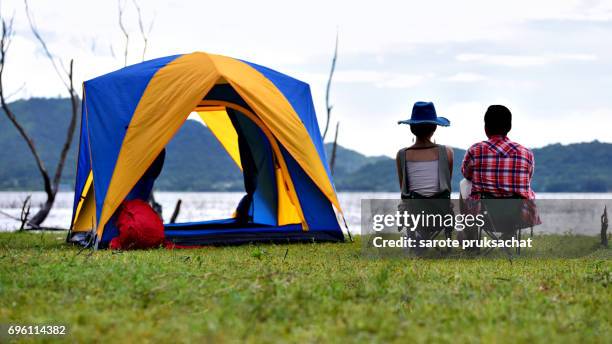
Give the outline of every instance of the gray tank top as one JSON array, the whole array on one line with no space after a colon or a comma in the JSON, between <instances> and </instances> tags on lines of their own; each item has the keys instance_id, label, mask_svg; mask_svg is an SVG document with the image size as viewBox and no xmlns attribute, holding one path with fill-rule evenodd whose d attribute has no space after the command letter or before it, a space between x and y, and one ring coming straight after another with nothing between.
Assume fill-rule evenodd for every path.
<instances>
[{"instance_id":1,"label":"gray tank top","mask_svg":"<svg viewBox=\"0 0 612 344\"><path fill-rule=\"evenodd\" d=\"M408 162L406 159L406 152L407 148L402 149L397 153L401 168L401 190L402 198L409 198L411 190L427 197L446 191L451 193L451 177L446 149L444 145L438 145L438 160L432 161L412 161Z\"/></svg>"},{"instance_id":2,"label":"gray tank top","mask_svg":"<svg viewBox=\"0 0 612 344\"><path fill-rule=\"evenodd\" d=\"M406 163L408 186L410 192L414 191L421 195L428 197L435 195L440 191L439 184L439 160L427 161L412 161L408 160Z\"/></svg>"}]
</instances>

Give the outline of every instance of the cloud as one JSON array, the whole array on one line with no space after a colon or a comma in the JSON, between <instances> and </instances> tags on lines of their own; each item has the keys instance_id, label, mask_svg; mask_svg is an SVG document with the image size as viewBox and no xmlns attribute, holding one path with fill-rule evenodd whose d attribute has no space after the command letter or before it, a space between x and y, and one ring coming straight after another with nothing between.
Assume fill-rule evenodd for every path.
<instances>
[{"instance_id":1,"label":"cloud","mask_svg":"<svg viewBox=\"0 0 612 344\"><path fill-rule=\"evenodd\" d=\"M539 56L504 55L500 54L484 54L464 53L456 56L456 60L460 62L476 62L486 64L498 65L512 67L519 67L543 65L549 63L549 59L545 57Z\"/></svg>"},{"instance_id":2,"label":"cloud","mask_svg":"<svg viewBox=\"0 0 612 344\"><path fill-rule=\"evenodd\" d=\"M541 147L551 143L586 142L597 140L604 142L611 142L609 132L610 115L612 114L612 107L594 107L590 108L574 109L557 113L553 119L546 116L536 116L532 113L526 114L520 119L523 123L519 129L523 137L525 144L531 147ZM542 128L547 128L546 133L546 140L541 139Z\"/></svg>"},{"instance_id":3,"label":"cloud","mask_svg":"<svg viewBox=\"0 0 612 344\"><path fill-rule=\"evenodd\" d=\"M539 66L561 61L577 61L581 62L597 60L597 56L592 54L576 53L553 54L545 55L521 55L499 54L466 53L463 53L456 56L456 60L460 62L471 62L510 67L522 67Z\"/></svg>"},{"instance_id":4,"label":"cloud","mask_svg":"<svg viewBox=\"0 0 612 344\"><path fill-rule=\"evenodd\" d=\"M487 77L483 75L475 73L470 73L460 72L449 77L445 78L446 81L455 82L469 83L483 81L487 79Z\"/></svg>"},{"instance_id":5,"label":"cloud","mask_svg":"<svg viewBox=\"0 0 612 344\"><path fill-rule=\"evenodd\" d=\"M558 60L582 61L594 61L598 59L599 58L595 55L591 54L556 54L558 55L554 55L554 58Z\"/></svg>"},{"instance_id":6,"label":"cloud","mask_svg":"<svg viewBox=\"0 0 612 344\"><path fill-rule=\"evenodd\" d=\"M341 121L341 143L369 154L394 154L399 145L408 144L411 138L409 130L396 125L396 121L409 113L412 102L421 99L434 99L441 114L448 116L454 124L435 133L441 142L463 147L483 138L482 117L487 105L496 102L509 105L516 116L516 139L533 146L559 141L565 142L605 137L611 118L604 109L590 116L593 126L589 132L576 131L574 118L563 114L586 113L580 109L586 103L598 108L612 110L612 102L605 92L612 87L611 67L612 45L604 44L612 32L612 2L593 0L520 0L501 2L482 0L418 2L383 0L374 6L366 2L349 2L316 0L301 3L274 1L203 2L150 0L142 6L147 21L157 14L146 59L199 50L231 56L264 65L310 83L317 114L323 118L325 113L325 89L337 31L339 35L338 64L332 88L333 120ZM52 2L39 1L31 5L49 48L66 62L75 58L75 83L107 73L123 66L122 54L124 39L118 27L116 3L57 0ZM4 77L7 93L14 93L25 81L26 87L14 97L65 95L63 86L29 31L21 0L2 2L4 14L16 11L16 32ZM126 23L131 34L128 64L139 62L142 50L135 8L128 4ZM211 16L202 22L201 13L232 13L231 23L224 15ZM116 58L109 53L112 44Z\"/></svg>"},{"instance_id":7,"label":"cloud","mask_svg":"<svg viewBox=\"0 0 612 344\"><path fill-rule=\"evenodd\" d=\"M581 2L576 2L571 6L560 11L544 11L534 16L537 19L544 19L566 21L595 22L607 22L612 20L612 4L608 1L585 1Z\"/></svg>"},{"instance_id":8,"label":"cloud","mask_svg":"<svg viewBox=\"0 0 612 344\"><path fill-rule=\"evenodd\" d=\"M388 74L380 81L375 84L377 88L392 88L396 89L411 88L421 84L430 76L428 75L421 75L399 74Z\"/></svg>"},{"instance_id":9,"label":"cloud","mask_svg":"<svg viewBox=\"0 0 612 344\"><path fill-rule=\"evenodd\" d=\"M398 73L387 71L365 70L342 70L335 73L333 77L333 82L340 84L370 84L378 88L387 88L396 89L411 88L419 85L423 83L428 79L435 77L433 73L423 74ZM328 74L318 73L303 73L295 75L311 83L322 83L327 81Z\"/></svg>"}]
</instances>

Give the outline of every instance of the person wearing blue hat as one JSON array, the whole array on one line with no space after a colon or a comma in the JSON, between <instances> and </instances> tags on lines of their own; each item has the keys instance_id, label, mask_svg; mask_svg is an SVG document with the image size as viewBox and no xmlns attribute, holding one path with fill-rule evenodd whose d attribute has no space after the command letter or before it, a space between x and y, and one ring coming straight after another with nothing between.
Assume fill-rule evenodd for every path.
<instances>
[{"instance_id":1,"label":"person wearing blue hat","mask_svg":"<svg viewBox=\"0 0 612 344\"><path fill-rule=\"evenodd\" d=\"M453 151L451 147L436 144L432 137L438 126L450 126L450 120L437 115L433 102L418 102L414 103L410 119L399 121L398 124L408 124L415 137L413 145L399 150L396 159L399 182L402 199L427 198L450 198L453 161Z\"/></svg>"},{"instance_id":2,"label":"person wearing blue hat","mask_svg":"<svg viewBox=\"0 0 612 344\"><path fill-rule=\"evenodd\" d=\"M432 102L416 102L413 107L411 118L407 120L399 121L398 124L408 124L415 137L414 145L398 150L396 161L402 201L398 206L399 212L418 213L424 212L429 215L439 215L443 218L447 214L453 214L450 202L452 169L453 163L453 153L452 148L437 144L431 139L438 126L450 126L450 121L443 117L438 116ZM407 230L405 234L409 239L413 239L416 245L408 249L418 255L423 253L427 249L422 246L423 240L432 240L443 230L447 239L451 239L452 227L446 227L442 224L425 224L417 229ZM425 202L413 201L417 199L441 199L434 202ZM400 231L405 229L399 227Z\"/></svg>"}]
</instances>

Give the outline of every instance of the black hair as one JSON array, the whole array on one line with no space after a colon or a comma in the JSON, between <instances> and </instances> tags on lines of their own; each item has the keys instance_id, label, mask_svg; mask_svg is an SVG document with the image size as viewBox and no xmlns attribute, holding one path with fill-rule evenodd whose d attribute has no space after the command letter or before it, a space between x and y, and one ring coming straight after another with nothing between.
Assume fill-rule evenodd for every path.
<instances>
[{"instance_id":1,"label":"black hair","mask_svg":"<svg viewBox=\"0 0 612 344\"><path fill-rule=\"evenodd\" d=\"M484 117L485 125L486 130L489 135L501 135L506 136L511 129L512 125L512 115L509 109L502 105L490 105L487 110Z\"/></svg>"},{"instance_id":2,"label":"black hair","mask_svg":"<svg viewBox=\"0 0 612 344\"><path fill-rule=\"evenodd\" d=\"M437 124L424 123L422 124L411 124L410 127L411 132L418 138L423 139L427 139L431 137L435 131L437 127Z\"/></svg>"}]
</instances>

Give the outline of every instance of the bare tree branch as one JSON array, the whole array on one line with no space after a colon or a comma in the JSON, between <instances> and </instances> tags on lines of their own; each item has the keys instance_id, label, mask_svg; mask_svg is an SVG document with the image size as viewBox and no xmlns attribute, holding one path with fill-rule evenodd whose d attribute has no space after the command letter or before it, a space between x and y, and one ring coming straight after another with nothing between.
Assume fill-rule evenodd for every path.
<instances>
[{"instance_id":1,"label":"bare tree branch","mask_svg":"<svg viewBox=\"0 0 612 344\"><path fill-rule=\"evenodd\" d=\"M36 162L37 167L43 179L44 188L47 198L38 211L27 223L31 228L40 228L40 224L46 219L54 203L56 195L58 190L65 161L73 139L76 126L77 115L79 104L78 96L74 88L73 79L73 60L70 61L68 72L60 61L59 61L62 72L58 66L58 60L50 51L47 45L36 26L29 8L27 0L24 0L27 18L32 32L42 47L46 56L50 61L56 73L66 88L70 96L72 109L70 122L67 131L66 137L56 166L54 175L52 180L35 146L33 138L26 132L24 128L18 121L14 113L7 102L7 98L4 92L4 84L3 75L6 65L6 58L11 39L13 35L13 31L12 27L13 19L8 23L2 17L2 35L0 39L0 104L4 112L26 142ZM22 228L25 222L22 218Z\"/></svg>"},{"instance_id":2,"label":"bare tree branch","mask_svg":"<svg viewBox=\"0 0 612 344\"><path fill-rule=\"evenodd\" d=\"M95 38L91 38L90 43L90 49L91 53L96 54L97 46L97 38L93 37Z\"/></svg>"},{"instance_id":3,"label":"bare tree branch","mask_svg":"<svg viewBox=\"0 0 612 344\"><path fill-rule=\"evenodd\" d=\"M330 121L331 113L333 107L330 103L329 99L332 80L335 69L337 59L338 45L338 32L336 38L334 54L331 67L326 89L326 107L327 115L325 128L322 137L323 141L327 134L329 126Z\"/></svg>"},{"instance_id":4,"label":"bare tree branch","mask_svg":"<svg viewBox=\"0 0 612 344\"><path fill-rule=\"evenodd\" d=\"M126 28L123 22L123 16L125 7L125 3L124 2L122 6L122 1L118 0L118 18L119 26L125 38L124 55L124 67L127 66L128 53L129 43L129 33Z\"/></svg>"},{"instance_id":5,"label":"bare tree branch","mask_svg":"<svg viewBox=\"0 0 612 344\"><path fill-rule=\"evenodd\" d=\"M63 64L59 60L59 64L63 71L63 73L61 73L58 67L58 62L56 62L56 58L52 55L48 48L46 42L42 38L36 25L32 14L29 8L28 1L24 0L25 10L26 14L31 30L35 37L41 45L46 56L50 61L57 75L60 79L66 88L69 88L68 82L65 78L65 74L68 74Z\"/></svg>"},{"instance_id":6,"label":"bare tree branch","mask_svg":"<svg viewBox=\"0 0 612 344\"><path fill-rule=\"evenodd\" d=\"M27 224L30 211L31 201L30 203L31 197L31 195L28 195L24 201L22 207L20 218L21 223L19 231L23 231L25 229L25 225Z\"/></svg>"},{"instance_id":7,"label":"bare tree branch","mask_svg":"<svg viewBox=\"0 0 612 344\"><path fill-rule=\"evenodd\" d=\"M332 149L330 161L330 170L332 177L334 174L334 170L336 159L337 143L339 131L339 126L340 122L338 121L336 126L336 130L333 144Z\"/></svg>"},{"instance_id":8,"label":"bare tree branch","mask_svg":"<svg viewBox=\"0 0 612 344\"><path fill-rule=\"evenodd\" d=\"M10 94L6 95L6 100L8 101L15 96L25 88L26 84L24 81L21 86L12 92Z\"/></svg>"},{"instance_id":9,"label":"bare tree branch","mask_svg":"<svg viewBox=\"0 0 612 344\"><path fill-rule=\"evenodd\" d=\"M149 25L148 30L145 31L143 20L142 16L141 9L136 0L133 0L133 3L137 11L139 28L143 41L142 61L146 60L145 59L145 55L147 50L148 44L149 35L152 30L154 23L154 17L151 21Z\"/></svg>"},{"instance_id":10,"label":"bare tree branch","mask_svg":"<svg viewBox=\"0 0 612 344\"><path fill-rule=\"evenodd\" d=\"M73 134L75 130L78 111L79 101L78 96L74 88L73 79L73 61L71 58L70 62L68 75L69 83L68 91L70 95L71 103L71 119L67 130L66 137L65 141L60 154L60 158L57 165L53 181L53 185L55 186L57 193L57 187L61 181L61 177L65 161L69 150L71 146L74 135Z\"/></svg>"},{"instance_id":11,"label":"bare tree branch","mask_svg":"<svg viewBox=\"0 0 612 344\"><path fill-rule=\"evenodd\" d=\"M113 46L111 43L109 46L110 53L114 60L115 58L116 60L116 55L114 51Z\"/></svg>"},{"instance_id":12,"label":"bare tree branch","mask_svg":"<svg viewBox=\"0 0 612 344\"><path fill-rule=\"evenodd\" d=\"M176 223L176 221L180 212L182 201L181 199L178 199L173 212L171 216L170 223Z\"/></svg>"},{"instance_id":13,"label":"bare tree branch","mask_svg":"<svg viewBox=\"0 0 612 344\"><path fill-rule=\"evenodd\" d=\"M1 210L0 211L0 215L4 215L4 216L16 221L20 221L22 220L18 217L12 215L8 213Z\"/></svg>"},{"instance_id":14,"label":"bare tree branch","mask_svg":"<svg viewBox=\"0 0 612 344\"><path fill-rule=\"evenodd\" d=\"M608 223L607 205L606 207L605 205L603 214L601 216L601 232L600 230L601 245L605 247L608 247L608 236L607 232L608 226L609 221Z\"/></svg>"},{"instance_id":15,"label":"bare tree branch","mask_svg":"<svg viewBox=\"0 0 612 344\"><path fill-rule=\"evenodd\" d=\"M5 114L9 120L17 130L26 143L34 158L38 169L43 179L44 189L48 194L52 193L51 181L45 165L37 151L33 138L29 136L25 129L18 121L16 116L8 104L4 90L4 72L6 65L6 59L9 46L14 32L12 27L13 25L13 18L12 16L8 23L3 17L2 20L2 31L0 41L0 104Z\"/></svg>"},{"instance_id":16,"label":"bare tree branch","mask_svg":"<svg viewBox=\"0 0 612 344\"><path fill-rule=\"evenodd\" d=\"M57 68L55 56L50 51L47 45L34 22L33 18L28 5L28 0L24 0L26 13L30 26L32 32L45 51L45 54L52 64L58 76L64 84L69 94L71 101L71 119L69 124L65 141L60 154L60 158L57 165L53 181L54 189L56 189L60 181L66 157L71 145L75 130L78 107L78 96L75 90L73 82L73 61L71 58L69 65L69 71L61 64L64 74L60 73L59 69Z\"/></svg>"}]
</instances>

